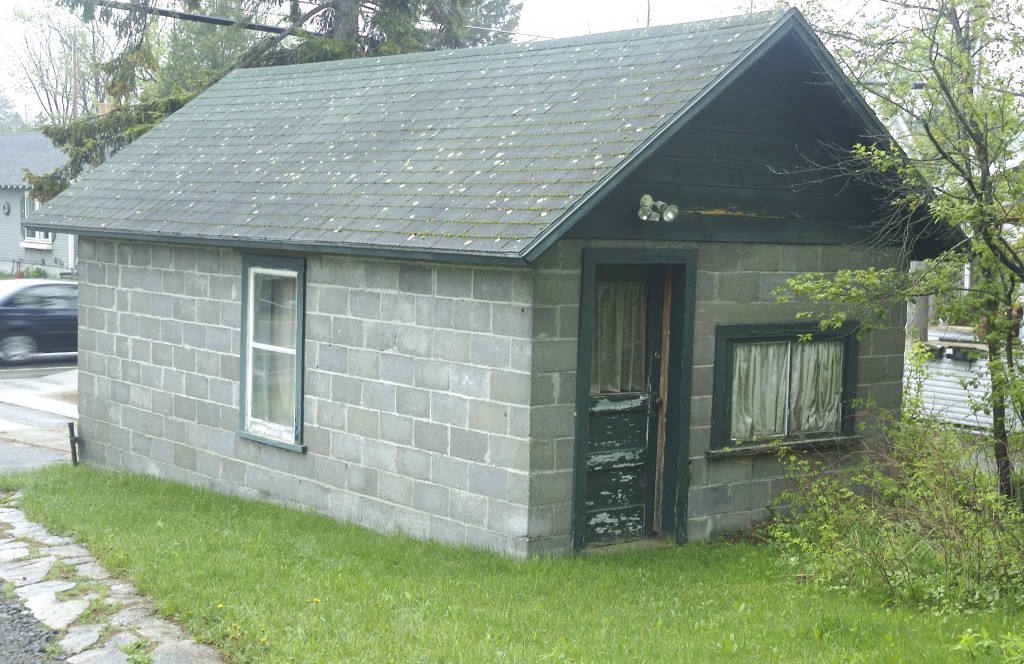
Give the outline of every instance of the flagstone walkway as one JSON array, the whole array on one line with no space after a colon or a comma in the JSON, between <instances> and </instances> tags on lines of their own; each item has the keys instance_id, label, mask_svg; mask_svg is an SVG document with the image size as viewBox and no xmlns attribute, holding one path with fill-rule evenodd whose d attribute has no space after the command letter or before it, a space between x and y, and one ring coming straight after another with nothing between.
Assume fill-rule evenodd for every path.
<instances>
[{"instance_id":1,"label":"flagstone walkway","mask_svg":"<svg viewBox=\"0 0 1024 664\"><path fill-rule=\"evenodd\" d=\"M41 526L29 521L18 507L16 495L0 508L0 580L11 584L17 597L38 621L61 635L60 646L69 664L129 664L133 662L150 662L154 664L219 664L223 661L214 650L189 638L180 627L155 615L148 600L137 593L131 584L111 577L88 551L68 538L52 535Z\"/></svg>"}]
</instances>

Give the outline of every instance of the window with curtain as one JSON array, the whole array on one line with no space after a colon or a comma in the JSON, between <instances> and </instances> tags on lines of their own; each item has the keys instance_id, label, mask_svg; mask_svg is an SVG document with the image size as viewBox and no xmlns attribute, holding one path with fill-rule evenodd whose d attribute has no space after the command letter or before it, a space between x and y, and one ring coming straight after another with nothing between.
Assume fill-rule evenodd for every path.
<instances>
[{"instance_id":1,"label":"window with curtain","mask_svg":"<svg viewBox=\"0 0 1024 664\"><path fill-rule=\"evenodd\" d=\"M847 432L850 423L843 413L852 398L855 376L852 368L857 346L854 337L846 330L820 335L811 340L798 340L806 327L794 326L788 335L786 326L765 327L722 326L717 335L715 400L713 406L712 447L722 447L738 443L822 436Z\"/></svg>"},{"instance_id":2,"label":"window with curtain","mask_svg":"<svg viewBox=\"0 0 1024 664\"><path fill-rule=\"evenodd\" d=\"M646 345L646 285L642 282L599 282L596 287L595 318L591 373L591 394L604 394L643 391L647 388Z\"/></svg>"},{"instance_id":3,"label":"window with curtain","mask_svg":"<svg viewBox=\"0 0 1024 664\"><path fill-rule=\"evenodd\" d=\"M273 442L296 446L300 444L302 347L301 328L303 312L304 269L301 260L247 257L245 264L244 301L245 305L244 366L244 398L242 428L244 433Z\"/></svg>"}]
</instances>

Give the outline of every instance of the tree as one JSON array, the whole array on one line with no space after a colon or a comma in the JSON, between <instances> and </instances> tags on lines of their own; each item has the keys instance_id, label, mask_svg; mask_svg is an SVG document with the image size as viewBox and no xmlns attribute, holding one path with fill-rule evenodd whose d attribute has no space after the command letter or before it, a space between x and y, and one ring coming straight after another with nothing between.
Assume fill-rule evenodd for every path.
<instances>
[{"instance_id":1,"label":"tree","mask_svg":"<svg viewBox=\"0 0 1024 664\"><path fill-rule=\"evenodd\" d=\"M83 24L67 12L49 12L38 14L16 11L15 17L23 27L21 43L15 51L9 69L21 83L21 91L33 94L43 109L42 121L48 123L65 123L75 118L94 114L106 98L102 64L113 56L118 47L115 39L99 23Z\"/></svg>"},{"instance_id":2,"label":"tree","mask_svg":"<svg viewBox=\"0 0 1024 664\"><path fill-rule=\"evenodd\" d=\"M144 87L147 95L155 98L167 97L177 92L189 93L204 90L216 76L239 61L257 41L256 34L237 25L227 27L187 21L174 21L158 59L158 66L154 71L152 83ZM216 15L242 22L246 17L237 0L220 0L214 7Z\"/></svg>"},{"instance_id":3,"label":"tree","mask_svg":"<svg viewBox=\"0 0 1024 664\"><path fill-rule=\"evenodd\" d=\"M912 228L907 218L927 214L935 224L961 231L964 241L959 251L928 263L927 269L909 275L898 271L846 271L833 276L806 275L792 282L796 293L816 301L841 300L865 313L867 321L907 298L925 294L938 294L940 315L971 326L989 351L986 366L992 385L980 407L993 416L992 443L1000 493L1012 497L1014 467L1009 438L1009 421L1024 421L1024 378L1020 355L1021 285L1024 281L1024 238L1021 215L1024 210L1024 173L1018 166L1024 147L1022 112L1024 30L1019 23L1022 8L1018 0L886 0L876 5L882 12L863 21L837 20L814 6L808 12L853 78L900 140L901 147L886 144L883 138L861 146L844 161L846 177L885 178L894 189L889 228ZM966 284L959 278L968 264L971 278Z\"/></svg>"},{"instance_id":4,"label":"tree","mask_svg":"<svg viewBox=\"0 0 1024 664\"><path fill-rule=\"evenodd\" d=\"M16 131L26 128L25 123L21 117L15 110L12 103L0 87L0 131Z\"/></svg>"}]
</instances>

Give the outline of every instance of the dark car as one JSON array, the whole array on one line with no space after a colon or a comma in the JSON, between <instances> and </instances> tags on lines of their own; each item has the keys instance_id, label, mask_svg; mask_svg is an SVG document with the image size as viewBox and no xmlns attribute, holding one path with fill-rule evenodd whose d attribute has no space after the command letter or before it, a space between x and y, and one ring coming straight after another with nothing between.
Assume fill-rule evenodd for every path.
<instances>
[{"instance_id":1,"label":"dark car","mask_svg":"<svg viewBox=\"0 0 1024 664\"><path fill-rule=\"evenodd\" d=\"M62 353L77 352L78 304L77 284L72 282L40 279L11 279L0 281L0 362L7 363L26 361L38 353Z\"/></svg>"}]
</instances>

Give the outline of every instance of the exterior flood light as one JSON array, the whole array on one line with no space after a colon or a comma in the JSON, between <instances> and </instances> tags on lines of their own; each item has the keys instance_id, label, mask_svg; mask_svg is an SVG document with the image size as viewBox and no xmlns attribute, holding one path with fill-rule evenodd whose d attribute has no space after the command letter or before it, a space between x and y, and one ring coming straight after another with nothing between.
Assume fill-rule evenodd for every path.
<instances>
[{"instance_id":1,"label":"exterior flood light","mask_svg":"<svg viewBox=\"0 0 1024 664\"><path fill-rule=\"evenodd\" d=\"M678 217L679 211L677 205L671 205L661 201L655 201L652 196L646 194L641 197L640 207L638 211L638 217L644 221L663 221L667 223L675 221Z\"/></svg>"}]
</instances>

